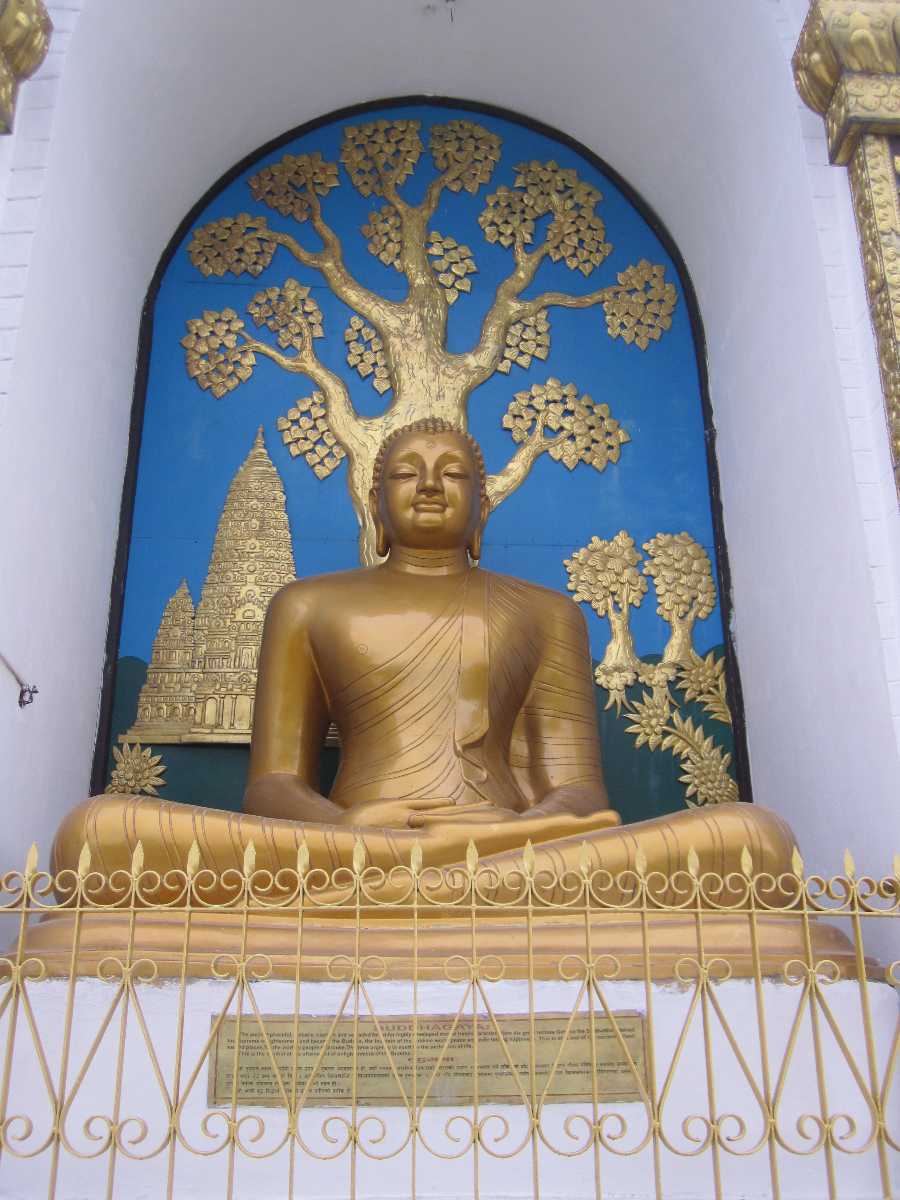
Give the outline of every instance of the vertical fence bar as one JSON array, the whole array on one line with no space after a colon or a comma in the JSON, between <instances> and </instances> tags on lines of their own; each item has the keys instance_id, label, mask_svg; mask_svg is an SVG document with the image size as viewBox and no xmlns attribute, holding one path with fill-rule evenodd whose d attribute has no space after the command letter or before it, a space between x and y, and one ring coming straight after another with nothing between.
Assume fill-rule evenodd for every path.
<instances>
[{"instance_id":1,"label":"vertical fence bar","mask_svg":"<svg viewBox=\"0 0 900 1200\"><path fill-rule=\"evenodd\" d=\"M174 1200L174 1187L176 1156L180 1118L179 1105L184 1043L184 1033L186 1009L188 971L193 911L193 900L194 878L199 861L199 847L195 840L187 858L185 873L185 893L184 930L179 967L178 1006L176 1021L176 1036L171 1097L170 1140L167 1161L167 1175L166 1194L167 1200Z\"/></svg>"},{"instance_id":2,"label":"vertical fence bar","mask_svg":"<svg viewBox=\"0 0 900 1200\"><path fill-rule=\"evenodd\" d=\"M781 1200L781 1192L774 1119L773 1097L769 1064L769 1043L766 1017L758 923L757 897L748 850L744 851L744 874L749 898L748 919L754 987L754 995L761 1066L762 1087L766 1110L767 1128L767 1146L770 1180L773 1200Z\"/></svg>"},{"instance_id":3,"label":"vertical fence bar","mask_svg":"<svg viewBox=\"0 0 900 1200\"><path fill-rule=\"evenodd\" d=\"M78 974L78 958L80 946L84 900L85 878L90 866L90 854L86 844L80 856L76 880L76 892L74 900L74 924L68 966L66 999L62 1042L56 1096L56 1108L54 1116L54 1138L52 1143L50 1168L48 1174L48 1200L55 1200L62 1143L62 1115L64 1110L68 1071L71 1049L71 1039Z\"/></svg>"},{"instance_id":4,"label":"vertical fence bar","mask_svg":"<svg viewBox=\"0 0 900 1200\"><path fill-rule=\"evenodd\" d=\"M860 1003L871 1095L876 1125L876 1140L881 1184L884 1200L892 1200L893 1194L886 1144L884 1139L885 1117L880 1095L876 1054L873 1033L860 904L859 885L854 875L852 860L848 854L844 856L851 893L851 919L857 979L857 987Z\"/></svg>"},{"instance_id":5,"label":"vertical fence bar","mask_svg":"<svg viewBox=\"0 0 900 1200\"><path fill-rule=\"evenodd\" d=\"M0 1086L0 1167L6 1146L6 1126L12 1065L17 1027L24 943L27 926L33 878L37 870L38 854L36 845L32 845L28 853L24 870L21 877L21 892L19 904L19 919L16 937L15 958L10 974L9 989L9 1003L10 1011L6 1042L5 1058Z\"/></svg>"}]
</instances>

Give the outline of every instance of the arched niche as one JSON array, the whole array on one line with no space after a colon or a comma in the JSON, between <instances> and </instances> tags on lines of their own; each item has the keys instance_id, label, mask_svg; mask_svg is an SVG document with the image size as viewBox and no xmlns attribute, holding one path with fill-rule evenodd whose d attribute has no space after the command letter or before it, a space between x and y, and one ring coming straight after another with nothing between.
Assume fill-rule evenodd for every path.
<instances>
[{"instance_id":1,"label":"arched niche","mask_svg":"<svg viewBox=\"0 0 900 1200\"><path fill-rule=\"evenodd\" d=\"M253 698L237 628L252 585L265 600L289 576L349 568L373 557L363 517L374 449L393 427L432 414L469 428L483 446L493 507L482 565L573 594L587 615L597 680L598 714L612 799L627 820L750 794L737 666L729 634L729 585L700 316L685 264L660 220L612 168L566 135L504 110L452 100L405 98L344 109L290 131L236 165L192 208L162 256L145 309L118 563L125 605L113 605L104 707L95 765L95 790L104 785L112 743L138 738L166 758L171 799L238 804L245 753L244 722L226 722L217 695L232 694L240 672L244 713ZM134 721L160 690L202 707L204 723ZM175 639L189 664L174 681L146 671L153 646ZM415 342L416 313L424 302L437 313L438 333ZM480 360L461 385L457 379L466 354ZM402 313L392 326L384 308Z\"/></svg>"}]
</instances>

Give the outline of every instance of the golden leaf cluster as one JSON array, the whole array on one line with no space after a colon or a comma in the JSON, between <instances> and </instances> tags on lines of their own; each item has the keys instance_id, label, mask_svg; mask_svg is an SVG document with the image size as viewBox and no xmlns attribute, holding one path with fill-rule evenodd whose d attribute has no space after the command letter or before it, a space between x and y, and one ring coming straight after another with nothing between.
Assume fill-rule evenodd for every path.
<instances>
[{"instance_id":1,"label":"golden leaf cluster","mask_svg":"<svg viewBox=\"0 0 900 1200\"><path fill-rule=\"evenodd\" d=\"M161 777L167 768L162 763L161 755L152 755L152 747L143 747L137 742L132 744L126 743L120 748L114 747L112 751L115 765L105 792L111 794L143 794L158 795L158 788L165 786L165 780Z\"/></svg>"},{"instance_id":2,"label":"golden leaf cluster","mask_svg":"<svg viewBox=\"0 0 900 1200\"><path fill-rule=\"evenodd\" d=\"M386 266L392 266L398 271L402 270L399 256L401 240L401 223L399 213L393 205L384 205L379 212L370 212L368 223L362 227L362 233L368 240L367 249Z\"/></svg>"},{"instance_id":3,"label":"golden leaf cluster","mask_svg":"<svg viewBox=\"0 0 900 1200\"><path fill-rule=\"evenodd\" d=\"M698 656L688 666L678 666L678 685L688 701L696 701L714 718L726 724L732 724L732 719L727 697L726 681L724 671L724 657L716 658L714 651L710 651L704 658Z\"/></svg>"},{"instance_id":4,"label":"golden leaf cluster","mask_svg":"<svg viewBox=\"0 0 900 1200\"><path fill-rule=\"evenodd\" d=\"M704 618L710 614L715 606L716 595L712 577L710 560L705 550L686 531L676 534L659 533L643 545L648 557L642 570L654 579L658 602L657 612L667 620L686 617L692 609L696 617Z\"/></svg>"},{"instance_id":5,"label":"golden leaf cluster","mask_svg":"<svg viewBox=\"0 0 900 1200\"><path fill-rule=\"evenodd\" d=\"M588 545L575 552L571 558L564 560L569 576L568 590L574 593L574 600L588 603L601 616L607 616L613 601L623 610L629 606L639 606L647 589L647 581L637 568L641 556L628 532L622 529L614 538L607 540L594 536Z\"/></svg>"},{"instance_id":6,"label":"golden leaf cluster","mask_svg":"<svg viewBox=\"0 0 900 1200\"><path fill-rule=\"evenodd\" d=\"M651 340L658 340L671 326L671 316L677 300L677 293L674 285L665 281L663 266L643 260L617 275L620 290L603 302L608 332L612 338L620 338L628 344L633 343L645 350Z\"/></svg>"},{"instance_id":7,"label":"golden leaf cluster","mask_svg":"<svg viewBox=\"0 0 900 1200\"><path fill-rule=\"evenodd\" d=\"M345 457L345 451L331 428L324 395L316 390L311 396L300 400L282 417L278 418L276 425L292 457L302 456L320 480L328 477Z\"/></svg>"},{"instance_id":8,"label":"golden leaf cluster","mask_svg":"<svg viewBox=\"0 0 900 1200\"><path fill-rule=\"evenodd\" d=\"M660 747L664 737L671 713L670 699L666 690L662 689L651 693L644 692L641 701L634 702L629 709L629 715L634 723L626 727L626 731L635 736L635 746L639 747L646 744L651 751Z\"/></svg>"},{"instance_id":9,"label":"golden leaf cluster","mask_svg":"<svg viewBox=\"0 0 900 1200\"><path fill-rule=\"evenodd\" d=\"M536 314L514 323L508 330L502 359L497 370L508 375L514 363L526 370L531 364L534 357L544 361L548 357L550 348L550 324L547 310L543 309Z\"/></svg>"},{"instance_id":10,"label":"golden leaf cluster","mask_svg":"<svg viewBox=\"0 0 900 1200\"><path fill-rule=\"evenodd\" d=\"M513 188L503 186L487 198L486 207L478 217L487 241L507 247L518 241L528 244L533 243L536 220L549 213L554 214L547 235L548 252L551 259L587 276L610 254L612 247L605 239L605 225L594 209L603 197L598 190L580 179L574 170L562 168L553 160L545 163L535 161L517 164Z\"/></svg>"},{"instance_id":11,"label":"golden leaf cluster","mask_svg":"<svg viewBox=\"0 0 900 1200\"><path fill-rule=\"evenodd\" d=\"M434 259L432 266L445 292L448 303L453 304L461 292L471 292L471 282L466 276L476 273L477 269L469 246L458 244L454 238L434 231L428 235L427 253Z\"/></svg>"},{"instance_id":12,"label":"golden leaf cluster","mask_svg":"<svg viewBox=\"0 0 900 1200\"><path fill-rule=\"evenodd\" d=\"M650 750L669 750L680 759L683 772L678 781L686 785L685 800L690 806L709 805L737 801L739 797L737 786L728 769L732 756L718 746L711 735L706 735L700 726L671 706L671 698L665 689L651 693L643 692L641 700L628 704L628 714L632 721L625 730L634 736L636 747L646 744Z\"/></svg>"},{"instance_id":13,"label":"golden leaf cluster","mask_svg":"<svg viewBox=\"0 0 900 1200\"><path fill-rule=\"evenodd\" d=\"M450 173L445 185L451 191L458 192L464 189L471 194L475 194L480 186L488 182L500 157L502 141L500 137L477 124L466 120L454 120L446 124L433 126L430 135L430 149L435 165L439 171Z\"/></svg>"},{"instance_id":14,"label":"golden leaf cluster","mask_svg":"<svg viewBox=\"0 0 900 1200\"><path fill-rule=\"evenodd\" d=\"M502 420L503 427L509 429L515 442L526 442L537 420L542 419L545 433L549 431L557 435L548 445L548 452L553 459L562 462L570 471L583 461L601 472L609 461L618 461L622 444L630 440L628 434L610 414L608 404L596 404L588 395L579 396L575 384L564 384L552 377L543 384L534 384L530 390L516 393Z\"/></svg>"},{"instance_id":15,"label":"golden leaf cluster","mask_svg":"<svg viewBox=\"0 0 900 1200\"><path fill-rule=\"evenodd\" d=\"M319 151L311 154L296 155L286 155L277 163L264 167L248 181L251 192L255 199L282 214L301 222L309 217L312 206L309 196L311 191L322 197L339 185L337 164L324 161Z\"/></svg>"},{"instance_id":16,"label":"golden leaf cluster","mask_svg":"<svg viewBox=\"0 0 900 1200\"><path fill-rule=\"evenodd\" d=\"M196 381L203 390L211 390L215 398L221 398L250 377L256 361L254 352L237 339L244 328L244 323L233 309L227 308L220 312L204 311L202 318L192 318L187 321L188 334L180 340L186 352L186 365L188 376Z\"/></svg>"},{"instance_id":17,"label":"golden leaf cluster","mask_svg":"<svg viewBox=\"0 0 900 1200\"><path fill-rule=\"evenodd\" d=\"M291 347L301 348L307 335L313 338L323 338L323 319L320 307L310 294L311 289L298 283L293 279L287 279L281 288L273 286L256 293L247 309L258 327L265 327L276 333L279 345L284 349Z\"/></svg>"},{"instance_id":18,"label":"golden leaf cluster","mask_svg":"<svg viewBox=\"0 0 900 1200\"><path fill-rule=\"evenodd\" d=\"M374 329L357 316L353 316L344 334L344 338L347 345L347 362L364 379L371 376L374 388L380 394L387 392L392 386L387 367L386 358L382 342Z\"/></svg>"},{"instance_id":19,"label":"golden leaf cluster","mask_svg":"<svg viewBox=\"0 0 900 1200\"><path fill-rule=\"evenodd\" d=\"M365 197L383 194L383 178L389 178L397 187L412 173L422 152L419 121L402 119L392 120L381 119L374 122L344 128L341 158L357 190Z\"/></svg>"},{"instance_id":20,"label":"golden leaf cluster","mask_svg":"<svg viewBox=\"0 0 900 1200\"><path fill-rule=\"evenodd\" d=\"M242 213L234 217L226 217L195 229L188 247L188 253L192 263L205 276L223 276L229 271L238 276L244 272L257 276L271 263L277 245L269 236L265 218Z\"/></svg>"}]
</instances>

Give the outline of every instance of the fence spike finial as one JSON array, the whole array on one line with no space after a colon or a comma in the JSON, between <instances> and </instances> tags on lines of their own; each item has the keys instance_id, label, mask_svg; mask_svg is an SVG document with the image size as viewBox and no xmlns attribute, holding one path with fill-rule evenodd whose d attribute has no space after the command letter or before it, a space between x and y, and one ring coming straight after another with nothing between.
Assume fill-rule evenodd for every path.
<instances>
[{"instance_id":1,"label":"fence spike finial","mask_svg":"<svg viewBox=\"0 0 900 1200\"><path fill-rule=\"evenodd\" d=\"M585 880L591 875L591 860L590 851L587 842L583 840L580 847L579 854L579 870Z\"/></svg>"},{"instance_id":2,"label":"fence spike finial","mask_svg":"<svg viewBox=\"0 0 900 1200\"><path fill-rule=\"evenodd\" d=\"M467 868L470 874L474 874L477 869L479 858L478 852L474 842L471 838L468 843L466 855L466 862Z\"/></svg>"},{"instance_id":3,"label":"fence spike finial","mask_svg":"<svg viewBox=\"0 0 900 1200\"><path fill-rule=\"evenodd\" d=\"M79 878L83 879L89 871L91 863L91 850L86 840L80 851L77 867L77 874Z\"/></svg>"},{"instance_id":4,"label":"fence spike finial","mask_svg":"<svg viewBox=\"0 0 900 1200\"><path fill-rule=\"evenodd\" d=\"M186 865L186 872L189 879L196 874L200 864L200 850L198 842L194 838L188 853Z\"/></svg>"},{"instance_id":5,"label":"fence spike finial","mask_svg":"<svg viewBox=\"0 0 900 1200\"><path fill-rule=\"evenodd\" d=\"M849 849L845 849L843 857L843 866L845 875L850 879L854 878L856 871L856 867L854 859Z\"/></svg>"},{"instance_id":6,"label":"fence spike finial","mask_svg":"<svg viewBox=\"0 0 900 1200\"><path fill-rule=\"evenodd\" d=\"M748 879L752 877L753 871L753 866L752 857L747 846L745 844L741 850L740 863L742 874Z\"/></svg>"},{"instance_id":7,"label":"fence spike finial","mask_svg":"<svg viewBox=\"0 0 900 1200\"><path fill-rule=\"evenodd\" d=\"M362 873L365 867L365 862L366 856L365 847L361 839L358 836L354 844L352 859L353 872L358 875Z\"/></svg>"},{"instance_id":8,"label":"fence spike finial","mask_svg":"<svg viewBox=\"0 0 900 1200\"><path fill-rule=\"evenodd\" d=\"M37 843L33 842L30 847L26 858L25 871L25 876L31 876L35 874L37 870L39 859L39 853Z\"/></svg>"},{"instance_id":9,"label":"fence spike finial","mask_svg":"<svg viewBox=\"0 0 900 1200\"><path fill-rule=\"evenodd\" d=\"M298 845L296 868L298 876L303 877L307 872L309 867L310 855L308 846L305 839Z\"/></svg>"},{"instance_id":10,"label":"fence spike finial","mask_svg":"<svg viewBox=\"0 0 900 1200\"><path fill-rule=\"evenodd\" d=\"M131 873L133 877L137 877L142 873L144 865L144 853L142 841L138 840L133 851L131 865Z\"/></svg>"},{"instance_id":11,"label":"fence spike finial","mask_svg":"<svg viewBox=\"0 0 900 1200\"><path fill-rule=\"evenodd\" d=\"M799 852L799 848L795 845L792 852L791 859L791 865L794 875L801 879L803 878L805 869L804 862Z\"/></svg>"},{"instance_id":12,"label":"fence spike finial","mask_svg":"<svg viewBox=\"0 0 900 1200\"><path fill-rule=\"evenodd\" d=\"M687 856L687 868L691 878L698 879L700 863L698 854L695 848L692 844L689 848Z\"/></svg>"},{"instance_id":13,"label":"fence spike finial","mask_svg":"<svg viewBox=\"0 0 900 1200\"><path fill-rule=\"evenodd\" d=\"M245 878L249 878L254 872L256 868L256 848L252 838L247 844L245 848L243 862L243 871Z\"/></svg>"},{"instance_id":14,"label":"fence spike finial","mask_svg":"<svg viewBox=\"0 0 900 1200\"><path fill-rule=\"evenodd\" d=\"M423 855L421 843L416 839L413 843L410 853L410 866L411 870L414 874L418 874L422 871Z\"/></svg>"},{"instance_id":15,"label":"fence spike finial","mask_svg":"<svg viewBox=\"0 0 900 1200\"><path fill-rule=\"evenodd\" d=\"M536 858L534 849L531 840L528 839L523 850L523 865L526 876L530 877L534 874L536 863Z\"/></svg>"},{"instance_id":16,"label":"fence spike finial","mask_svg":"<svg viewBox=\"0 0 900 1200\"><path fill-rule=\"evenodd\" d=\"M634 859L634 864L635 870L639 877L642 878L646 876L648 864L645 852L640 847L635 854Z\"/></svg>"}]
</instances>

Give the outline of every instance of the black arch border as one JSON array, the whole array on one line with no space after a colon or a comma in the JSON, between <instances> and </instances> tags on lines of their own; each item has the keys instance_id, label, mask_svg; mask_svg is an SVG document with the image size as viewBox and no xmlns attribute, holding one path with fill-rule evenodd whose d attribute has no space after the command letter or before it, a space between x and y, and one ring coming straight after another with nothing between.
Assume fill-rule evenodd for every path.
<instances>
[{"instance_id":1,"label":"black arch border","mask_svg":"<svg viewBox=\"0 0 900 1200\"><path fill-rule=\"evenodd\" d=\"M617 171L581 142L542 121L490 103L440 96L412 95L363 102L343 107L288 130L252 152L226 171L188 211L162 253L153 275L142 308L127 455L120 508L119 529L110 592L110 605L101 697L91 776L91 794L104 791L110 747L113 701L131 535L153 333L155 304L162 279L179 246L208 203L264 156L321 127L375 110L421 105L478 112L514 123L567 145L605 174L637 209L663 245L676 268L689 315L699 379L724 640L725 672L733 718L734 768L741 799L753 800L740 672L732 636L732 581L724 529L719 472L715 450L716 433L709 390L705 333L693 284L680 251L659 215Z\"/></svg>"}]
</instances>

